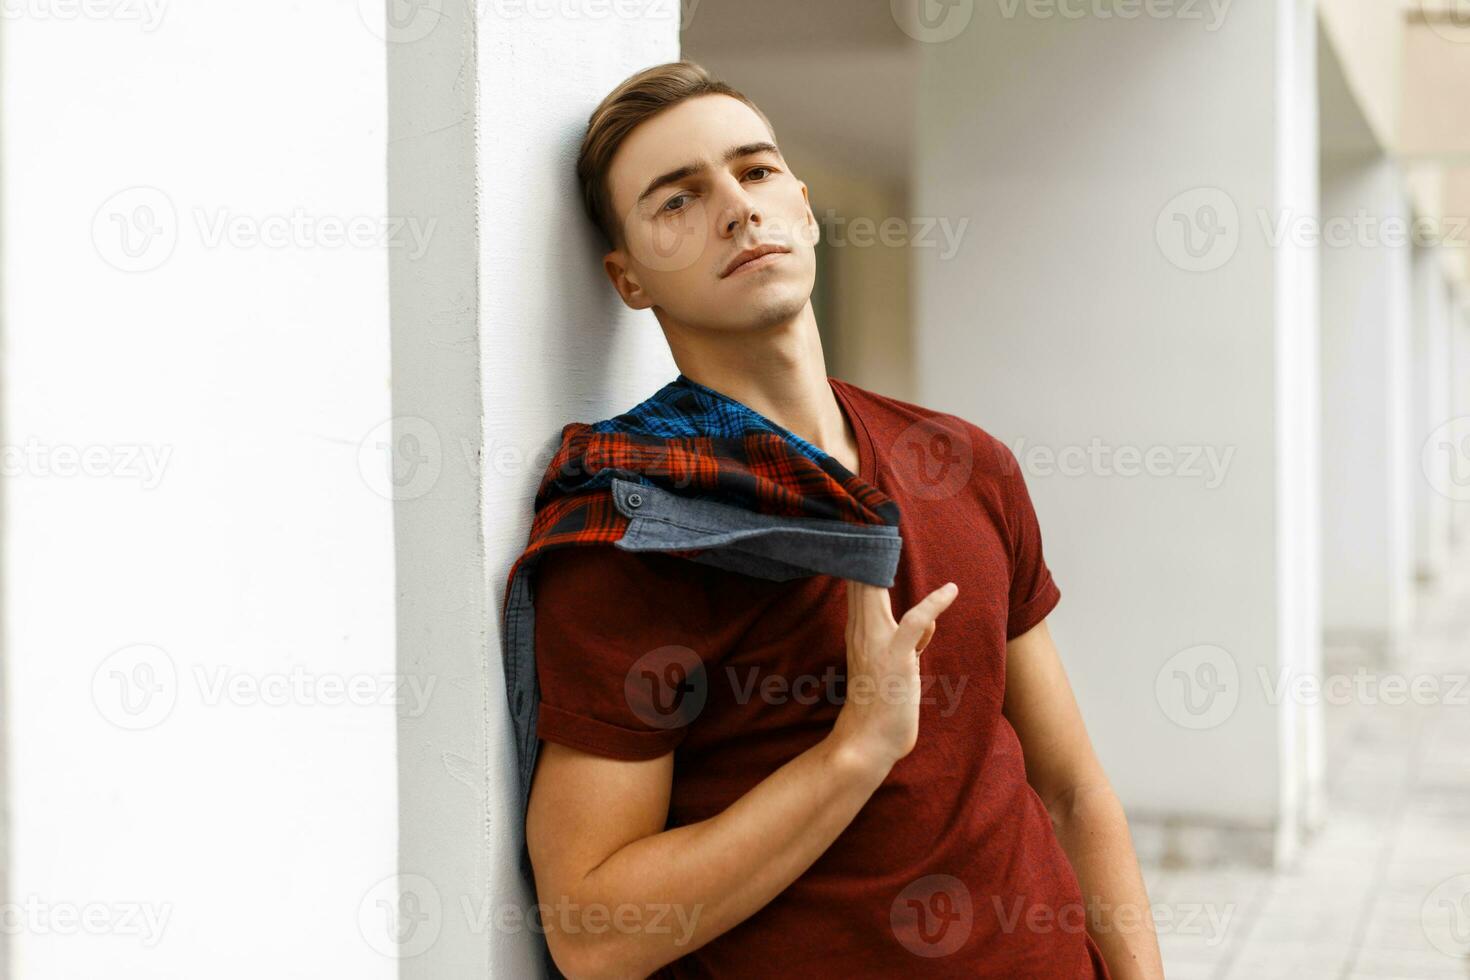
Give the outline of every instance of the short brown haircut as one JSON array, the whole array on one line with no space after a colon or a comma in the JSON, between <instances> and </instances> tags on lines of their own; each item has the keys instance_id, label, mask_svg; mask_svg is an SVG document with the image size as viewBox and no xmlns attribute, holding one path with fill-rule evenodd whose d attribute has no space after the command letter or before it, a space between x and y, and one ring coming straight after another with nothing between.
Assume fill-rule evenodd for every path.
<instances>
[{"instance_id":1,"label":"short brown haircut","mask_svg":"<svg viewBox=\"0 0 1470 980\"><path fill-rule=\"evenodd\" d=\"M682 59L647 68L627 78L603 99L591 114L577 159L577 173L586 213L611 248L622 247L622 225L613 211L608 175L612 160L625 139L638 125L662 111L694 97L717 94L736 98L748 105L764 122L774 141L774 130L765 114L748 97L715 78L702 65Z\"/></svg>"}]
</instances>

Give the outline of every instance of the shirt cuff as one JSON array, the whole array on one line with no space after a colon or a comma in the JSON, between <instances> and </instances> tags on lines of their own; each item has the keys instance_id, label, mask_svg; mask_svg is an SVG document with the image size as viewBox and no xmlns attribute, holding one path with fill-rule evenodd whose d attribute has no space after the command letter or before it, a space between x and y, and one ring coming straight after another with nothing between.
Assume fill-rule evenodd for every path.
<instances>
[{"instance_id":1,"label":"shirt cuff","mask_svg":"<svg viewBox=\"0 0 1470 980\"><path fill-rule=\"evenodd\" d=\"M657 758L674 750L682 741L688 729L682 726L663 730L635 730L567 711L540 700L538 704L537 737L541 739L566 745L596 754L626 760L644 760Z\"/></svg>"},{"instance_id":2,"label":"shirt cuff","mask_svg":"<svg viewBox=\"0 0 1470 980\"><path fill-rule=\"evenodd\" d=\"M1061 592L1048 571L1045 582L1035 595L1025 603L1010 610L1007 627L1007 641L1024 634L1043 620L1059 602Z\"/></svg>"}]
</instances>

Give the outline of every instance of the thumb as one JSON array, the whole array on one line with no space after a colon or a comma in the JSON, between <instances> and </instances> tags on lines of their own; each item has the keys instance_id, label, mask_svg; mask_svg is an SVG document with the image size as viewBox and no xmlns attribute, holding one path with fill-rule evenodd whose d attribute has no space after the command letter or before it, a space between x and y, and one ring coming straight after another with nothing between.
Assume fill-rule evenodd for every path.
<instances>
[{"instance_id":1,"label":"thumb","mask_svg":"<svg viewBox=\"0 0 1470 980\"><path fill-rule=\"evenodd\" d=\"M921 641L926 633L932 633L938 616L949 606L957 594L958 588L952 581L931 592L905 613L897 626L894 642L901 645L905 648L917 650Z\"/></svg>"}]
</instances>

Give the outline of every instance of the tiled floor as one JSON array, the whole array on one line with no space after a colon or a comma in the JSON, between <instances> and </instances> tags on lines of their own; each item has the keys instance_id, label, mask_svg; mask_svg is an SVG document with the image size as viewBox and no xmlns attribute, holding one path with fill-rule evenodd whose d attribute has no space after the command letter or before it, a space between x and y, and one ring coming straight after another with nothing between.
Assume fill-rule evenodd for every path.
<instances>
[{"instance_id":1,"label":"tiled floor","mask_svg":"<svg viewBox=\"0 0 1470 980\"><path fill-rule=\"evenodd\" d=\"M1423 679L1418 699L1404 691L1397 704L1386 704L1393 693L1325 707L1330 803L1326 825L1305 847L1295 868L1278 872L1229 867L1186 871L1145 868L1169 980L1387 980L1391 978L1466 980L1470 971L1470 681L1470 556L1461 556L1455 576L1422 596L1417 627L1400 666L1373 671ZM1327 672L1353 675L1353 663L1331 662Z\"/></svg>"}]
</instances>

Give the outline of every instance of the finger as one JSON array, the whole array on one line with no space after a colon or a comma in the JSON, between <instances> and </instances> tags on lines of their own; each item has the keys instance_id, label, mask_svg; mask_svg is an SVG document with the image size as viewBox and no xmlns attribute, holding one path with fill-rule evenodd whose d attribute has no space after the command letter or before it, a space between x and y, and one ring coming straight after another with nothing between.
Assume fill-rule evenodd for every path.
<instances>
[{"instance_id":1,"label":"finger","mask_svg":"<svg viewBox=\"0 0 1470 980\"><path fill-rule=\"evenodd\" d=\"M936 623L931 622L926 628L915 648L915 654L922 653L936 632L937 627Z\"/></svg>"},{"instance_id":2,"label":"finger","mask_svg":"<svg viewBox=\"0 0 1470 980\"><path fill-rule=\"evenodd\" d=\"M894 643L902 644L904 649L915 649L920 638L934 624L938 617L951 603L957 594L957 587L954 582L949 582L932 592L904 614L898 625Z\"/></svg>"}]
</instances>

